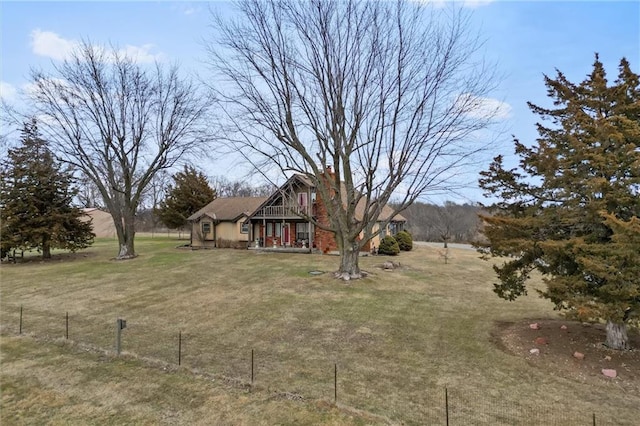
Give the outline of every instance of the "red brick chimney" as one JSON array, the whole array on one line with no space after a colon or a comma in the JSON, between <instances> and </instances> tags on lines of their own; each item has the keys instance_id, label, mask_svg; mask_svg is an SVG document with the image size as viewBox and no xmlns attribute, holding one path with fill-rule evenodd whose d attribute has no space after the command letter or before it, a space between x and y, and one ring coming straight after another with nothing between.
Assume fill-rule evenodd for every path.
<instances>
[{"instance_id":1,"label":"red brick chimney","mask_svg":"<svg viewBox=\"0 0 640 426\"><path fill-rule=\"evenodd\" d=\"M314 242L319 250L323 253L337 250L337 245L334 233L315 227L314 232ZM315 208L316 212L316 218L319 224L327 226L330 224L329 218L325 202L318 191L316 191L316 204ZM326 165L324 176L323 178L329 183L329 188L335 181L335 173L333 170L331 165ZM333 189L329 192L333 195Z\"/></svg>"}]
</instances>

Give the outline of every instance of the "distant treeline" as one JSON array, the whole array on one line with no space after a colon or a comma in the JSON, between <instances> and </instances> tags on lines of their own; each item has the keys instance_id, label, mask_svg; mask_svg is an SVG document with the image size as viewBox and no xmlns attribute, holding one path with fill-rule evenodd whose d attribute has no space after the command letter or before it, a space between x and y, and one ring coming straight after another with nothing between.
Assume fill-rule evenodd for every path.
<instances>
[{"instance_id":1,"label":"distant treeline","mask_svg":"<svg viewBox=\"0 0 640 426\"><path fill-rule=\"evenodd\" d=\"M419 202L415 203L401 213L407 220L407 228L412 235L414 240L438 242L443 241L462 243L468 243L477 239L479 235L479 222L478 214L481 209L478 205L470 204L458 204L451 202L447 202L443 205L436 205Z\"/></svg>"}]
</instances>

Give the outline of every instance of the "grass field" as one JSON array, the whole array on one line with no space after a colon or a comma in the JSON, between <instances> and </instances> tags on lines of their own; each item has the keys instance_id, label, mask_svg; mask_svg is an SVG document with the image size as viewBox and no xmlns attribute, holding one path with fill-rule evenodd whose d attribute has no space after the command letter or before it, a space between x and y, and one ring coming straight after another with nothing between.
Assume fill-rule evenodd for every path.
<instances>
[{"instance_id":1,"label":"grass field","mask_svg":"<svg viewBox=\"0 0 640 426\"><path fill-rule=\"evenodd\" d=\"M551 374L499 349L490 337L496 322L557 317L549 302L532 295L511 303L500 300L492 291L493 274L489 264L471 250L454 250L446 266L435 248L421 247L395 258L403 267L390 273L379 268L385 257L362 257L361 267L372 274L367 278L346 284L326 274L311 276L309 271L333 272L339 259L331 256L263 253L239 250L177 250L178 240L157 237L136 239L137 259L121 262L111 260L118 248L114 240L99 240L93 247L68 259L1 266L1 424L383 424L445 424L444 391L448 388L450 424L591 424L594 412L600 424L636 424L640 410L640 395L630 395L614 382L604 380L597 386ZM123 357L113 355L116 318L128 320L122 335ZM338 405L334 405L334 364L338 369ZM178 332L182 332L182 365L178 367ZM20 306L23 310L23 335L18 336ZM65 340L65 313L69 314L69 340ZM255 361L254 383L251 387L251 350Z\"/></svg>"}]
</instances>

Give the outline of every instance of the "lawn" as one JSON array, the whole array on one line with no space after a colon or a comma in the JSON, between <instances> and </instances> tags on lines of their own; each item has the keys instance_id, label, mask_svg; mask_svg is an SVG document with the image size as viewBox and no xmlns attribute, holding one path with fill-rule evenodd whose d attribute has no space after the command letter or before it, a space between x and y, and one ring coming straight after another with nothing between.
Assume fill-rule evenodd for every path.
<instances>
[{"instance_id":1,"label":"lawn","mask_svg":"<svg viewBox=\"0 0 640 426\"><path fill-rule=\"evenodd\" d=\"M594 412L600 424L635 424L639 414L640 396L627 393L618 383L604 378L595 384L550 373L500 349L491 336L497 322L558 317L549 303L533 294L512 303L501 300L492 291L493 273L489 263L481 260L473 250L453 250L446 266L437 248L421 247L395 258L402 267L389 273L379 268L386 257L363 257L360 266L371 274L366 279L345 283L331 278L339 258L325 255L281 254L229 249L193 251L175 248L183 242L164 237L136 239L138 259L116 262L117 242L103 239L82 253L52 261L1 265L2 394L1 419L3 424L52 423L147 424L445 424L445 391L447 387L450 424L591 424ZM116 318L126 319L127 327L122 333L122 357L113 355ZM179 332L182 336L181 367L177 367ZM334 368L337 364L337 405L334 405ZM23 311L23 334L18 336L20 307ZM65 315L69 314L69 340L65 339ZM254 382L251 386L251 352L254 356ZM310 270L328 273L310 276Z\"/></svg>"}]
</instances>

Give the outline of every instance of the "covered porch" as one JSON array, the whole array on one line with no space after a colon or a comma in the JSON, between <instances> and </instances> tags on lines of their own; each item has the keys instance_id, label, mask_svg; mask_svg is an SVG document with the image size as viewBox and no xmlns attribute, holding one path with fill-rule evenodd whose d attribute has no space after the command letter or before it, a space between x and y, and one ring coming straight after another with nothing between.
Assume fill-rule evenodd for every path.
<instances>
[{"instance_id":1,"label":"covered porch","mask_svg":"<svg viewBox=\"0 0 640 426\"><path fill-rule=\"evenodd\" d=\"M251 249L261 248L280 249L287 249L308 251L314 248L313 233L313 224L309 222L298 219L271 219L263 218L261 219L251 218L249 228L249 242L248 247Z\"/></svg>"}]
</instances>

